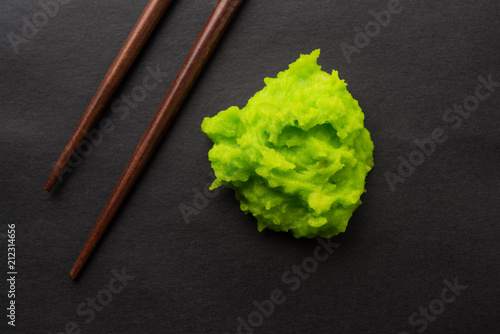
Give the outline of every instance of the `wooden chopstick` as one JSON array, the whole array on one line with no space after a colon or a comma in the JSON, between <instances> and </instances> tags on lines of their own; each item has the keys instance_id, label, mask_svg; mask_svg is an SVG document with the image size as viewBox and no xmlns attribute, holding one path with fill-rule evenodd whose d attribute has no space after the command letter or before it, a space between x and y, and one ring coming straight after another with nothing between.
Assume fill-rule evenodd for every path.
<instances>
[{"instance_id":1,"label":"wooden chopstick","mask_svg":"<svg viewBox=\"0 0 500 334\"><path fill-rule=\"evenodd\" d=\"M102 112L133 63L137 56L168 7L172 0L150 0L132 30L108 71L81 119L75 131L63 151L52 171L43 189L49 191L53 188L59 176L65 167L72 155L86 135L98 117Z\"/></svg>"},{"instance_id":2,"label":"wooden chopstick","mask_svg":"<svg viewBox=\"0 0 500 334\"><path fill-rule=\"evenodd\" d=\"M83 267L115 215L152 155L194 83L235 13L242 0L220 0L209 18L163 100L121 176L74 265L70 273L70 278L75 279Z\"/></svg>"}]
</instances>

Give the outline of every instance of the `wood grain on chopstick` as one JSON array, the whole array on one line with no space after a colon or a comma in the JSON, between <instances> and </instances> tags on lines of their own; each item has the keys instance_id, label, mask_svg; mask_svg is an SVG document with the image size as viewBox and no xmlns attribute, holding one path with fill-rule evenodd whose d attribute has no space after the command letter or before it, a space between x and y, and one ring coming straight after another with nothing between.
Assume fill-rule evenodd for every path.
<instances>
[{"instance_id":1,"label":"wood grain on chopstick","mask_svg":"<svg viewBox=\"0 0 500 334\"><path fill-rule=\"evenodd\" d=\"M108 71L81 119L75 131L63 151L52 171L44 187L45 191L50 191L53 187L72 155L86 135L98 117L102 112L133 63L142 48L168 7L172 0L150 0L125 42Z\"/></svg>"},{"instance_id":2,"label":"wood grain on chopstick","mask_svg":"<svg viewBox=\"0 0 500 334\"><path fill-rule=\"evenodd\" d=\"M158 109L121 176L74 265L70 273L71 278L75 279L86 262L136 181L152 155L201 71L242 1L243 0L220 0L204 27Z\"/></svg>"}]
</instances>

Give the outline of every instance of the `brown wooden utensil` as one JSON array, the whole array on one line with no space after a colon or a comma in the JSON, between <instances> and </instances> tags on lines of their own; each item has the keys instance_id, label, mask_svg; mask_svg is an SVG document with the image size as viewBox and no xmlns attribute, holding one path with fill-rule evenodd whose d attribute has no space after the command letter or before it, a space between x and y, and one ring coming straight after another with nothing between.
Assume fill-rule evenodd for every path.
<instances>
[{"instance_id":1,"label":"brown wooden utensil","mask_svg":"<svg viewBox=\"0 0 500 334\"><path fill-rule=\"evenodd\" d=\"M109 101L128 71L146 42L168 7L172 0L150 0L125 42L112 64L94 96L81 119L75 131L63 151L52 171L44 187L45 191L50 191L73 154Z\"/></svg>"},{"instance_id":2,"label":"brown wooden utensil","mask_svg":"<svg viewBox=\"0 0 500 334\"><path fill-rule=\"evenodd\" d=\"M70 273L71 278L75 279L86 262L136 181L151 157L173 119L222 35L243 0L220 0L209 18L158 109L121 176L73 267Z\"/></svg>"}]
</instances>

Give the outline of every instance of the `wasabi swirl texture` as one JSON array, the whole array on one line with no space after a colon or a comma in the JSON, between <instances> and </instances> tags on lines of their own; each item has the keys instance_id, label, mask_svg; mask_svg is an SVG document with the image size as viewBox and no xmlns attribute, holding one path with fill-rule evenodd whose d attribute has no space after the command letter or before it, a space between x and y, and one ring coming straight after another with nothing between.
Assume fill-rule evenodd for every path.
<instances>
[{"instance_id":1,"label":"wasabi swirl texture","mask_svg":"<svg viewBox=\"0 0 500 334\"><path fill-rule=\"evenodd\" d=\"M323 71L317 63L320 50L315 50L309 55L303 55L286 70L279 73L276 78L265 78L265 87L251 98L243 109L233 106L211 118L205 118L201 128L215 144L208 154L217 179L211 185L211 190L223 185L234 190L242 211L252 214L258 220L258 230L291 231L296 238L305 237L310 238L318 236L328 238L344 231L353 212L361 203L360 197L365 191L365 177L373 166L373 144L368 131L364 126L364 115L357 102L347 90L345 82L338 77L338 72L333 71L331 75Z\"/></svg>"}]
</instances>

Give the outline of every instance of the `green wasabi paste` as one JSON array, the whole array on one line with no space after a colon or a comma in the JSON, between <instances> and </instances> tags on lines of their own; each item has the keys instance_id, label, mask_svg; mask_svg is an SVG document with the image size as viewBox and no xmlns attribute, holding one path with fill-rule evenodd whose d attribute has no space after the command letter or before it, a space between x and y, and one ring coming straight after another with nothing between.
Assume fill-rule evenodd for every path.
<instances>
[{"instance_id":1,"label":"green wasabi paste","mask_svg":"<svg viewBox=\"0 0 500 334\"><path fill-rule=\"evenodd\" d=\"M251 98L243 109L233 106L211 118L205 118L201 128L215 144L208 155L216 176L210 190L223 185L234 190L242 211L252 214L258 220L258 230L291 231L295 237L331 237L345 231L348 222L354 211L361 203L360 197L365 191L365 178L373 166L373 144L368 131L364 126L364 115L357 102L346 89L346 83L339 79L337 70L330 74L323 72L317 62L321 50L316 50L309 55L303 55L275 78L265 78L265 87Z\"/></svg>"}]
</instances>

